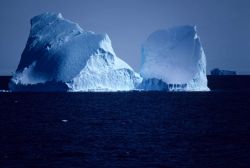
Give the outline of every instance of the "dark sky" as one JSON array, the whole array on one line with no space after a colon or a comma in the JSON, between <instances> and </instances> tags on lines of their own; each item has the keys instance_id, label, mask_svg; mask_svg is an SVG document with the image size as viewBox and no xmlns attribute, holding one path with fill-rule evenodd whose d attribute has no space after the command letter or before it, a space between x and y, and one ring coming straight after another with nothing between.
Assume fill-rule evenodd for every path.
<instances>
[{"instance_id":1,"label":"dark sky","mask_svg":"<svg viewBox=\"0 0 250 168\"><path fill-rule=\"evenodd\" d=\"M225 69L236 70L242 74L250 74L250 0L0 0L0 18L1 22L0 29L0 75L8 75L15 70L19 62L21 54L25 46L28 36L30 27L29 20L35 15L48 11L61 12L64 17L80 24L83 29L87 30L91 30L98 33L102 33L106 32L111 38L116 55L123 59L137 71L139 71L140 65L140 52L142 43L145 41L149 34L158 29L167 28L180 25L197 25L199 35L203 44L207 58L207 69L209 72L212 68L219 67Z\"/></svg>"}]
</instances>

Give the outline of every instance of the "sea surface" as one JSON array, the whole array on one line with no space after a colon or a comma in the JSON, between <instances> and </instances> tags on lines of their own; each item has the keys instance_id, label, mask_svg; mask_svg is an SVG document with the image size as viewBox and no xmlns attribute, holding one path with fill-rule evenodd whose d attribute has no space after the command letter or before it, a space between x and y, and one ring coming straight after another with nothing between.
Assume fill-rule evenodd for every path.
<instances>
[{"instance_id":1,"label":"sea surface","mask_svg":"<svg viewBox=\"0 0 250 168\"><path fill-rule=\"evenodd\" d=\"M192 167L203 168L207 167L216 168L231 168L250 167L250 91L214 91L210 92L178 92L174 93L164 92L128 92L106 93L0 93L0 168L89 168L101 167L114 168L120 167L139 168L179 168Z\"/></svg>"}]
</instances>

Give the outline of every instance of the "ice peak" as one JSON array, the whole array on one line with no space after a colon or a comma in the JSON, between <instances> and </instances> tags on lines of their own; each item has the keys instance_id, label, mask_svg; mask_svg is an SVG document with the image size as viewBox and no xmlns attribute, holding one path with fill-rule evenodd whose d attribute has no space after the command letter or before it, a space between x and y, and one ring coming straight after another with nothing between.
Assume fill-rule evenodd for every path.
<instances>
[{"instance_id":1,"label":"ice peak","mask_svg":"<svg viewBox=\"0 0 250 168\"><path fill-rule=\"evenodd\" d=\"M109 51L111 54L115 55L115 53L112 47L112 43L108 35L106 33L100 36L103 36L101 37L102 39L100 42L100 44L101 48L105 50L105 51Z\"/></svg>"},{"instance_id":2,"label":"ice peak","mask_svg":"<svg viewBox=\"0 0 250 168\"><path fill-rule=\"evenodd\" d=\"M35 16L31 19L31 25L34 25L38 23L36 22L45 22L50 23L48 22L54 21L60 19L64 19L61 13L46 12L39 15Z\"/></svg>"}]
</instances>

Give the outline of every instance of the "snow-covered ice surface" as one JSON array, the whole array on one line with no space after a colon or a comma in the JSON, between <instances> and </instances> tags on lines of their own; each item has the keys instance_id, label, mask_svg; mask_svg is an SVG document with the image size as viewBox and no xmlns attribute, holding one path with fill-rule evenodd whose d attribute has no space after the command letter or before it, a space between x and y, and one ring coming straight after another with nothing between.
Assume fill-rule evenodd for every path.
<instances>
[{"instance_id":1,"label":"snow-covered ice surface","mask_svg":"<svg viewBox=\"0 0 250 168\"><path fill-rule=\"evenodd\" d=\"M63 18L62 14L50 13L48 12L31 18L31 29L27 44L22 54L20 62L16 71L13 76L9 85L12 91L123 91L134 90L136 87L142 80L139 74L135 73L131 67L119 58L116 55L113 49L108 35L97 34L89 31L85 31L77 24Z\"/></svg>"},{"instance_id":2,"label":"snow-covered ice surface","mask_svg":"<svg viewBox=\"0 0 250 168\"><path fill-rule=\"evenodd\" d=\"M143 45L142 51L142 55L141 74L144 80L141 88L146 88L146 90L155 90L190 91L208 91L206 73L206 58L199 38L197 34L196 27L192 26L179 26L181 27L176 27L165 30L160 30L152 33Z\"/></svg>"}]
</instances>

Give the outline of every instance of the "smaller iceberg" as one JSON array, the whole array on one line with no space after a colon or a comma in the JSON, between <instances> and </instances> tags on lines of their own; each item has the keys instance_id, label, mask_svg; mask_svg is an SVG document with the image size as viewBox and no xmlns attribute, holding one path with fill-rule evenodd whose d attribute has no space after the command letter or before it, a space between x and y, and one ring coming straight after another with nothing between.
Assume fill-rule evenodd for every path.
<instances>
[{"instance_id":1,"label":"smaller iceberg","mask_svg":"<svg viewBox=\"0 0 250 168\"><path fill-rule=\"evenodd\" d=\"M179 91L207 91L210 89L207 87L206 66L206 59L204 51L201 44L199 36L197 34L196 27L192 26L179 26L181 27L176 27L165 30L160 30L152 33L143 45L142 50L141 77L143 77L143 81L139 87L142 88L146 88L146 90L156 90Z\"/></svg>"}]
</instances>

